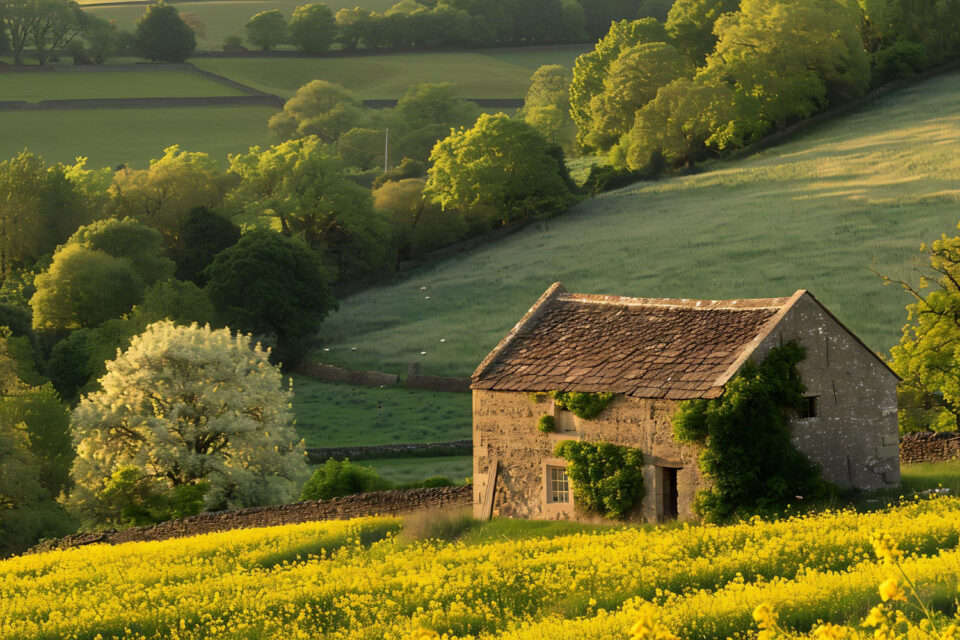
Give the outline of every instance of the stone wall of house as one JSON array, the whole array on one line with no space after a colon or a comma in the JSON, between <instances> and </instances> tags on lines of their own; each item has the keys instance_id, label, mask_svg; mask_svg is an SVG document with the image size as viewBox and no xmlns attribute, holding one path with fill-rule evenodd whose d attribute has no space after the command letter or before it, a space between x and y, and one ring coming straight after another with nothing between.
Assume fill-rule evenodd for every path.
<instances>
[{"instance_id":1,"label":"stone wall of house","mask_svg":"<svg viewBox=\"0 0 960 640\"><path fill-rule=\"evenodd\" d=\"M896 376L808 295L803 295L754 352L752 357L760 360L774 347L794 339L805 349L806 356L798 367L808 395L816 396L817 415L811 418L791 420L794 444L809 457L819 464L826 479L841 486L868 490L897 485L900 480L897 413Z\"/></svg>"},{"instance_id":2,"label":"stone wall of house","mask_svg":"<svg viewBox=\"0 0 960 640\"><path fill-rule=\"evenodd\" d=\"M697 465L697 448L680 444L673 439L670 419L675 407L672 401L655 401L618 397L594 420L583 420L555 408L550 398L539 402L522 392L473 390L474 419L474 510L481 517L488 472L492 464L499 461L499 472L496 482L492 515L540 519L590 519L577 511L575 504L547 503L546 468L553 465L564 466L565 462L554 456L556 443L565 439L603 441L640 448L644 456L644 477L647 494L632 518L655 522L664 516L663 489L658 468L668 467L677 469L678 510L680 519L694 519L693 498L697 490L704 487ZM541 433L536 425L543 414L554 414L558 431L548 434Z\"/></svg>"},{"instance_id":3,"label":"stone wall of house","mask_svg":"<svg viewBox=\"0 0 960 640\"><path fill-rule=\"evenodd\" d=\"M430 509L469 507L472 499L472 486L383 491L318 501L307 501L283 505L249 508L240 510L205 513L187 518L169 521L148 527L139 527L118 531L78 534L44 542L29 551L36 552L100 543L117 544L136 541L155 541L244 528L265 527L325 520L340 520L373 515L392 515Z\"/></svg>"},{"instance_id":4,"label":"stone wall of house","mask_svg":"<svg viewBox=\"0 0 960 640\"><path fill-rule=\"evenodd\" d=\"M903 435L900 441L900 463L940 462L960 460L960 433L954 432L941 433L933 432L916 432Z\"/></svg>"}]
</instances>

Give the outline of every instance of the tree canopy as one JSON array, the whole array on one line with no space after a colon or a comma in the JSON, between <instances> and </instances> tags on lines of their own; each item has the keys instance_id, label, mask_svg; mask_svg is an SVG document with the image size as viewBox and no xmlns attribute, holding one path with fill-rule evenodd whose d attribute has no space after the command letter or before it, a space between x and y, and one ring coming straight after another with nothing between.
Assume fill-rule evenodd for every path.
<instances>
[{"instance_id":1,"label":"tree canopy","mask_svg":"<svg viewBox=\"0 0 960 640\"><path fill-rule=\"evenodd\" d=\"M193 31L180 17L177 8L160 0L155 4L148 5L144 13L135 23L135 34L138 51L147 59L159 62L183 62L193 54L196 48L196 37Z\"/></svg>"},{"instance_id":2,"label":"tree canopy","mask_svg":"<svg viewBox=\"0 0 960 640\"><path fill-rule=\"evenodd\" d=\"M258 345L251 345L251 336L196 326L182 327L165 320L151 325L121 354L107 365L107 372L100 382L102 389L83 398L70 418L79 452L72 473L75 483L68 504L90 524L143 524L193 512L294 501L307 474L304 452L293 426L289 390L284 390L280 370L268 362L267 352Z\"/></svg>"},{"instance_id":3,"label":"tree canopy","mask_svg":"<svg viewBox=\"0 0 960 640\"><path fill-rule=\"evenodd\" d=\"M361 123L362 107L360 100L351 92L340 85L320 80L314 80L300 87L293 98L286 102L282 111L271 117L268 126L272 134L277 138L282 140L313 135L328 143L333 142L343 133Z\"/></svg>"},{"instance_id":4,"label":"tree canopy","mask_svg":"<svg viewBox=\"0 0 960 640\"><path fill-rule=\"evenodd\" d=\"M290 42L300 50L308 52L319 52L329 50L337 31L333 13L324 3L302 5L296 8L291 17L288 28Z\"/></svg>"},{"instance_id":5,"label":"tree canopy","mask_svg":"<svg viewBox=\"0 0 960 640\"><path fill-rule=\"evenodd\" d=\"M511 119L504 114L482 114L472 128L456 131L436 145L430 159L433 165L429 170L425 193L446 209L494 208L505 223L526 218L550 214L567 208L575 199L567 179L562 150L551 146L539 132L523 121Z\"/></svg>"},{"instance_id":6,"label":"tree canopy","mask_svg":"<svg viewBox=\"0 0 960 640\"><path fill-rule=\"evenodd\" d=\"M251 17L245 26L247 40L255 46L260 47L263 51L267 51L287 41L288 37L287 24L279 10L273 9L260 12Z\"/></svg>"},{"instance_id":7,"label":"tree canopy","mask_svg":"<svg viewBox=\"0 0 960 640\"><path fill-rule=\"evenodd\" d=\"M297 349L302 341L315 335L323 319L338 307L330 286L330 280L316 254L299 239L288 238L269 230L254 230L245 234L238 243L220 253L205 271L208 283L205 289L225 324L234 329L272 337L277 341L276 355L284 363L296 362L301 356Z\"/></svg>"}]
</instances>

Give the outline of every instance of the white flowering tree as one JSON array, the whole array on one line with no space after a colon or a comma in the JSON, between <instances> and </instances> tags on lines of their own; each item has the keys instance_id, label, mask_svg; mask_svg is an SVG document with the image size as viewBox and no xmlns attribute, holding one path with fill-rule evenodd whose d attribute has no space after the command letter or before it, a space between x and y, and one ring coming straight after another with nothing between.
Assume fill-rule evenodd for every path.
<instances>
[{"instance_id":1,"label":"white flowering tree","mask_svg":"<svg viewBox=\"0 0 960 640\"><path fill-rule=\"evenodd\" d=\"M194 325L187 327L164 321L149 325L118 358L106 364L107 372L100 380L101 390L84 397L72 414L71 422L78 454L72 470L75 486L70 497L71 505L88 524L145 524L213 509L234 508L295 501L308 472L302 443L295 433L290 390L284 390L280 370L268 362L268 350L252 345L250 336Z\"/></svg>"}]
</instances>

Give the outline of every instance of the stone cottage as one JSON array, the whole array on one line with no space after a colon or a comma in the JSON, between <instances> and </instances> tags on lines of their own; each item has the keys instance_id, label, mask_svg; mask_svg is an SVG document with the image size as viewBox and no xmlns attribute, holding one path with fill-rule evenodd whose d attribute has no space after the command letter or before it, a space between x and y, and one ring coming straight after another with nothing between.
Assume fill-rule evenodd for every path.
<instances>
[{"instance_id":1,"label":"stone cottage","mask_svg":"<svg viewBox=\"0 0 960 640\"><path fill-rule=\"evenodd\" d=\"M569 293L557 282L538 301L473 373L474 510L477 517L501 516L542 519L575 519L574 491L565 471L566 461L553 456L559 439L603 441L642 449L646 495L636 513L645 521L696 518L692 506L696 491L705 485L697 464L697 446L675 442L670 419L680 400L718 397L748 358L760 362L773 347L795 339L807 353L798 366L806 391L803 407L789 418L795 446L821 467L824 478L841 486L868 490L899 484L896 374L811 294L801 289L790 297L732 300L649 299ZM615 392L614 400L594 419L583 420L530 393L550 391ZM537 420L546 413L552 413L556 429L551 434L538 431Z\"/></svg>"}]
</instances>

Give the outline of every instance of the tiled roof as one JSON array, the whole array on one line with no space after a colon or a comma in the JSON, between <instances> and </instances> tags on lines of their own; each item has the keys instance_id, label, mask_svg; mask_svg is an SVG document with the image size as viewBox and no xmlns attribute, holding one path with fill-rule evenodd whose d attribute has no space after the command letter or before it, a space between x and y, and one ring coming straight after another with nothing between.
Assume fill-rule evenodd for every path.
<instances>
[{"instance_id":1,"label":"tiled roof","mask_svg":"<svg viewBox=\"0 0 960 640\"><path fill-rule=\"evenodd\" d=\"M570 294L558 283L549 289L507 337L500 343L474 373L472 388L491 390L616 392L636 397L679 399L717 397L723 386L790 305L803 294L802 290L788 298L719 301L639 298Z\"/></svg>"}]
</instances>

